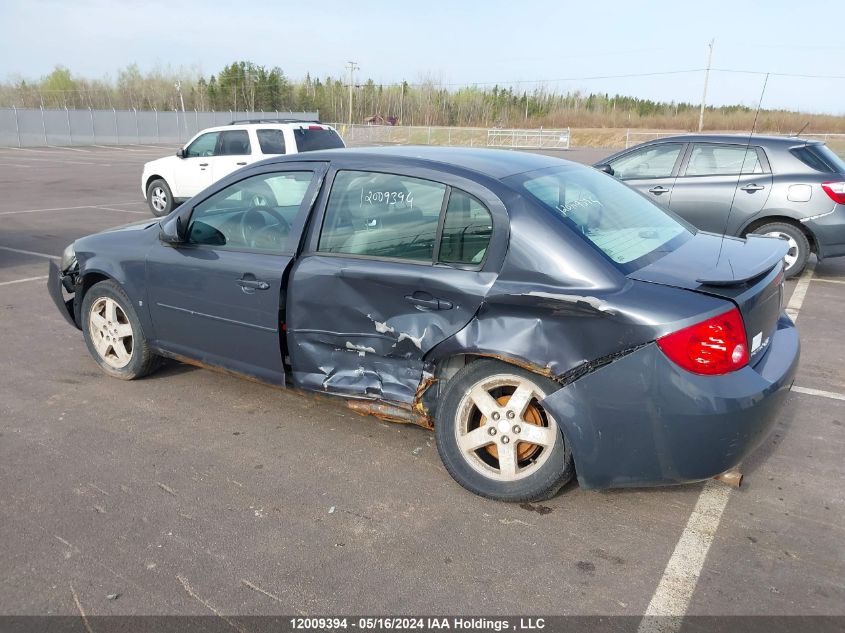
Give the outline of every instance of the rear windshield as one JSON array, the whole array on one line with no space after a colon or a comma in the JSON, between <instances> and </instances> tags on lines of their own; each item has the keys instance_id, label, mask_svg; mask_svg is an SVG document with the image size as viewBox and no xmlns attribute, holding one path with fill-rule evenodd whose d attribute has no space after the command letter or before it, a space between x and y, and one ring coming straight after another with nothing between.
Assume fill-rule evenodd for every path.
<instances>
[{"instance_id":1,"label":"rear windshield","mask_svg":"<svg viewBox=\"0 0 845 633\"><path fill-rule=\"evenodd\" d=\"M805 164L815 170L826 173L845 173L845 162L824 144L811 144L791 149L790 152Z\"/></svg>"},{"instance_id":2,"label":"rear windshield","mask_svg":"<svg viewBox=\"0 0 845 633\"><path fill-rule=\"evenodd\" d=\"M566 166L540 170L511 176L505 180L541 203L562 219L576 232L625 272L631 272L671 252L693 234L689 227L616 179L592 169Z\"/></svg>"},{"instance_id":3,"label":"rear windshield","mask_svg":"<svg viewBox=\"0 0 845 633\"><path fill-rule=\"evenodd\" d=\"M343 148L344 144L339 135L333 129L319 128L299 128L294 130L294 134L298 151L301 152L325 149Z\"/></svg>"}]
</instances>

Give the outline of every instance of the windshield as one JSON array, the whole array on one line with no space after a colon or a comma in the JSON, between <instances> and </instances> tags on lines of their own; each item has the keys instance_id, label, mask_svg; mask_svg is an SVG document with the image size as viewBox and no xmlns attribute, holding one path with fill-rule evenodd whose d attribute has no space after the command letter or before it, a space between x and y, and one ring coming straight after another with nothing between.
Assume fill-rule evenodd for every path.
<instances>
[{"instance_id":1,"label":"windshield","mask_svg":"<svg viewBox=\"0 0 845 633\"><path fill-rule=\"evenodd\" d=\"M691 228L615 179L593 169L565 166L524 173L509 177L504 180L526 192L560 217L576 232L606 256L625 272L633 271L671 251L692 235Z\"/></svg>"},{"instance_id":2,"label":"windshield","mask_svg":"<svg viewBox=\"0 0 845 633\"><path fill-rule=\"evenodd\" d=\"M331 129L315 126L310 127L294 129L294 134L298 151L301 152L325 149L344 148L343 142L337 133Z\"/></svg>"}]
</instances>

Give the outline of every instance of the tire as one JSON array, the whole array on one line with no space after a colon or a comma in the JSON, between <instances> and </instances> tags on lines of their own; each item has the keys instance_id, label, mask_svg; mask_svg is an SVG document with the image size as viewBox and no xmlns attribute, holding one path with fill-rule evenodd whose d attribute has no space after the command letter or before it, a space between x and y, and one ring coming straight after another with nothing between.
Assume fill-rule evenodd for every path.
<instances>
[{"instance_id":1,"label":"tire","mask_svg":"<svg viewBox=\"0 0 845 633\"><path fill-rule=\"evenodd\" d=\"M435 423L435 434L439 454L447 471L461 486L478 495L496 500L514 502L537 501L552 498L575 474L574 462L569 445L559 424L540 407L538 402L558 389L559 385L551 380L528 371L499 361L486 359L473 362L461 369L448 383L438 408ZM521 389L519 401L526 403L522 413L508 410L511 397ZM525 437L542 440L542 444L526 443ZM490 416L483 415L477 401L481 401ZM511 458L505 463L498 458L501 453ZM545 428L542 432L533 427Z\"/></svg>"},{"instance_id":2,"label":"tire","mask_svg":"<svg viewBox=\"0 0 845 633\"><path fill-rule=\"evenodd\" d=\"M105 373L113 377L125 380L130 380L142 377L157 369L162 359L151 351L140 322L131 302L119 284L111 280L106 280L95 284L84 295L81 314L83 336L89 351L94 359Z\"/></svg>"},{"instance_id":3,"label":"tire","mask_svg":"<svg viewBox=\"0 0 845 633\"><path fill-rule=\"evenodd\" d=\"M806 265L811 251L809 242L806 235L799 227L785 222L774 222L760 226L752 232L756 234L769 235L784 237L789 240L790 250L784 261L786 265L785 272L785 278L792 278L802 273Z\"/></svg>"},{"instance_id":4,"label":"tire","mask_svg":"<svg viewBox=\"0 0 845 633\"><path fill-rule=\"evenodd\" d=\"M162 217L168 215L175 207L171 190L164 179L156 179L151 182L147 188L147 200L148 206L155 217Z\"/></svg>"}]
</instances>

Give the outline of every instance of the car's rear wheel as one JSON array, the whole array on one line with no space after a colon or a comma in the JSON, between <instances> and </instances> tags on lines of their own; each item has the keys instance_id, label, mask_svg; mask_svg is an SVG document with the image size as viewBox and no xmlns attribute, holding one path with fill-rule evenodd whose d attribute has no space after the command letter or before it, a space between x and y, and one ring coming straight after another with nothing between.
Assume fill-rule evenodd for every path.
<instances>
[{"instance_id":1,"label":"car's rear wheel","mask_svg":"<svg viewBox=\"0 0 845 633\"><path fill-rule=\"evenodd\" d=\"M570 448L557 421L539 403L560 387L556 382L526 370L493 360L480 360L465 366L448 383L436 415L435 432L439 454L448 472L463 487L481 496L504 501L537 501L553 496L574 476L574 464Z\"/></svg>"},{"instance_id":2,"label":"car's rear wheel","mask_svg":"<svg viewBox=\"0 0 845 633\"><path fill-rule=\"evenodd\" d=\"M753 233L777 237L787 240L789 247L787 254L784 258L785 270L785 277L790 278L799 275L805 268L811 251L808 239L801 229L791 224L779 222L762 225L755 229Z\"/></svg>"},{"instance_id":3,"label":"car's rear wheel","mask_svg":"<svg viewBox=\"0 0 845 633\"><path fill-rule=\"evenodd\" d=\"M129 380L141 377L155 370L159 365L161 359L150 350L143 329L130 301L120 286L112 280L105 280L94 285L87 291L83 299L82 312L83 320L83 334L88 350L104 372L114 377Z\"/></svg>"},{"instance_id":4,"label":"car's rear wheel","mask_svg":"<svg viewBox=\"0 0 845 633\"><path fill-rule=\"evenodd\" d=\"M162 178L151 181L147 189L147 197L148 205L153 215L160 217L165 216L170 213L174 207L173 197L170 188Z\"/></svg>"}]
</instances>

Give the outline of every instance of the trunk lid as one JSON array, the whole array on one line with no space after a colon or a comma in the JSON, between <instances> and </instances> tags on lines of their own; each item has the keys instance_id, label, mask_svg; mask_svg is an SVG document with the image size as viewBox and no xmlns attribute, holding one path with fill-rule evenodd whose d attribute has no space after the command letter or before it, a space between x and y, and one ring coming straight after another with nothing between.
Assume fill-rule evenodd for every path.
<instances>
[{"instance_id":1,"label":"trunk lid","mask_svg":"<svg viewBox=\"0 0 845 633\"><path fill-rule=\"evenodd\" d=\"M787 241L776 238L761 236L749 236L746 240L700 232L676 250L656 261L628 275L632 279L680 288L730 300L740 309L745 325L751 364L760 358L774 332L783 304L783 276L782 260L788 249Z\"/></svg>"}]
</instances>

